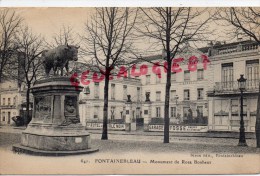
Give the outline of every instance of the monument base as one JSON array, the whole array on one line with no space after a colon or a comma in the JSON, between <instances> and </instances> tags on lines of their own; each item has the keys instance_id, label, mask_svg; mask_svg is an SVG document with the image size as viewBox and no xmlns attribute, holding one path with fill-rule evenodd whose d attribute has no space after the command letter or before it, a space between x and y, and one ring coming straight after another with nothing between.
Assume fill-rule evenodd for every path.
<instances>
[{"instance_id":1,"label":"monument base","mask_svg":"<svg viewBox=\"0 0 260 176\"><path fill-rule=\"evenodd\" d=\"M31 123L23 133L22 131L21 145L13 145L13 151L16 152L37 155L61 156L68 155L90 153L98 151L98 149L92 149L90 145L90 134L86 131L85 131L83 126L79 124L72 125L66 126L59 126L47 125L37 124Z\"/></svg>"},{"instance_id":2,"label":"monument base","mask_svg":"<svg viewBox=\"0 0 260 176\"><path fill-rule=\"evenodd\" d=\"M36 81L35 85L31 89L33 96L33 117L27 128L22 132L21 143L22 144L13 146L13 151L41 155L52 155L56 156L61 155L67 155L87 153L98 151L98 149L91 149L90 142L90 135L83 127L80 122L78 106L79 94L83 87L78 86L77 88L71 85L70 78L66 77L52 77Z\"/></svg>"},{"instance_id":3,"label":"monument base","mask_svg":"<svg viewBox=\"0 0 260 176\"><path fill-rule=\"evenodd\" d=\"M91 149L93 148L83 150L69 151L51 151L35 149L33 148L27 147L17 144L18 145L13 145L12 150L15 152L20 153L24 153L33 155L44 156L59 156L74 155L83 154L87 154L99 151L99 149Z\"/></svg>"}]
</instances>

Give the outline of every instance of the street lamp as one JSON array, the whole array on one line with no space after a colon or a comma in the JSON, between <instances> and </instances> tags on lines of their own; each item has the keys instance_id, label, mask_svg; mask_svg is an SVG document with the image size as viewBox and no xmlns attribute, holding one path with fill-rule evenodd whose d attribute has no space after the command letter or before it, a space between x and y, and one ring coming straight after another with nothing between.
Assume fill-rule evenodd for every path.
<instances>
[{"instance_id":1,"label":"street lamp","mask_svg":"<svg viewBox=\"0 0 260 176\"><path fill-rule=\"evenodd\" d=\"M243 74L241 74L239 79L237 79L238 83L238 86L240 90L241 94L240 103L241 101L240 106L240 131L239 142L238 146L247 146L245 135L244 119L243 118L243 91L245 91L246 87L246 79L245 79Z\"/></svg>"}]
</instances>

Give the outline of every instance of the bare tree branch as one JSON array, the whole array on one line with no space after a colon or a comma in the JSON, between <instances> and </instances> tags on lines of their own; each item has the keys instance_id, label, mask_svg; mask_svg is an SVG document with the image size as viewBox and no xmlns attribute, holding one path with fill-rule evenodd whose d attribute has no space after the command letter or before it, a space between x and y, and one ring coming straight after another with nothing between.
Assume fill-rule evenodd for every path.
<instances>
[{"instance_id":1,"label":"bare tree branch","mask_svg":"<svg viewBox=\"0 0 260 176\"><path fill-rule=\"evenodd\" d=\"M15 44L14 43L14 37L18 29L22 22L22 18L15 13L15 12L8 9L2 9L4 10L0 10L0 36L1 34L0 43L0 83L3 76L3 74L7 65L10 64L11 64L13 55L16 48Z\"/></svg>"},{"instance_id":2,"label":"bare tree branch","mask_svg":"<svg viewBox=\"0 0 260 176\"><path fill-rule=\"evenodd\" d=\"M192 41L203 40L204 36L208 33L207 30L208 26L207 25L211 18L209 17L203 17L208 10L206 9L195 9L183 7L177 8L168 7L164 8L141 8L142 15L140 15L139 25L137 30L140 32L141 36L145 36L150 39L153 39L156 43L159 42L161 43L162 49L165 53L165 57L162 57L162 59L167 61L167 66L163 65L167 72L165 100L164 117L165 124L164 127L164 143L169 143L169 102L171 82L171 77L172 61L176 54L180 53L182 49L188 41Z\"/></svg>"},{"instance_id":3,"label":"bare tree branch","mask_svg":"<svg viewBox=\"0 0 260 176\"><path fill-rule=\"evenodd\" d=\"M17 47L16 52L15 52L17 57L16 59L16 63L9 66L9 75L14 79L18 80L19 83L23 83L25 84L27 88L26 97L26 110L27 114L25 118L25 124L28 124L30 120L29 112L30 94L30 89L34 82L41 77L43 73L42 70L42 61L40 57L42 53L43 46L44 40L41 36L37 35L34 35L31 31L27 26L21 26L17 32L14 38L15 43Z\"/></svg>"},{"instance_id":4,"label":"bare tree branch","mask_svg":"<svg viewBox=\"0 0 260 176\"><path fill-rule=\"evenodd\" d=\"M96 64L92 66L93 72L97 72L99 69L99 73L105 75L104 99L103 122L103 128L102 139L108 139L107 135L108 109L108 102L109 78L112 73L114 68L126 62L131 56L133 52L133 41L131 37L133 33L133 29L136 22L137 16L137 9L123 8L96 8L96 13L92 16L90 21L85 25L85 29L87 33L87 36L82 36L82 40L85 45L85 50L83 50L86 56L91 57L91 62Z\"/></svg>"}]
</instances>

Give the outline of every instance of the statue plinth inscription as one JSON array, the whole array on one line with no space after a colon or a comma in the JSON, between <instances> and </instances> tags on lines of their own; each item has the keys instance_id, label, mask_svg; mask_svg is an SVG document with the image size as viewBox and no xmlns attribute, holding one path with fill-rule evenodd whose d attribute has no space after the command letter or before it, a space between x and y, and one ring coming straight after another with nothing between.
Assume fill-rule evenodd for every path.
<instances>
[{"instance_id":1,"label":"statue plinth inscription","mask_svg":"<svg viewBox=\"0 0 260 176\"><path fill-rule=\"evenodd\" d=\"M97 151L97 149L93 149L89 146L90 140L90 136L89 134L80 123L78 104L79 93L81 92L83 87L77 87L77 89L73 86L72 86L68 77L52 77L37 81L31 91L34 98L34 103L33 116L32 120L26 129L22 134L22 140L21 145L14 145L12 150L45 155L61 155L72 154L87 153Z\"/></svg>"}]
</instances>

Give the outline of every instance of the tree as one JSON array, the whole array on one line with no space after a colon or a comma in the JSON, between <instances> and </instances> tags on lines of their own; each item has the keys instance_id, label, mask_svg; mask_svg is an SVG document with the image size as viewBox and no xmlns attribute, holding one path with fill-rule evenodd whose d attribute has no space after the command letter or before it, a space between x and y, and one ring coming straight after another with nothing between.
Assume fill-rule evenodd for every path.
<instances>
[{"instance_id":1,"label":"tree","mask_svg":"<svg viewBox=\"0 0 260 176\"><path fill-rule=\"evenodd\" d=\"M61 45L68 45L66 44L73 45L78 45L79 41L78 43L72 27L70 26L61 25L63 26L60 29L59 33L55 33L52 37L52 41L51 42L47 44L49 48L53 48Z\"/></svg>"},{"instance_id":2,"label":"tree","mask_svg":"<svg viewBox=\"0 0 260 176\"><path fill-rule=\"evenodd\" d=\"M0 43L0 82L1 82L6 66L12 62L12 55L14 54L15 48L14 37L17 32L18 29L22 22L22 18L15 13L15 12L8 9L2 9L4 10L0 10L0 36L1 34Z\"/></svg>"},{"instance_id":3,"label":"tree","mask_svg":"<svg viewBox=\"0 0 260 176\"><path fill-rule=\"evenodd\" d=\"M11 74L14 78L21 82L25 84L27 88L26 93L26 115L24 119L24 123L27 125L30 122L31 118L29 114L30 96L30 89L31 87L37 79L42 73L41 69L42 63L42 59L40 58L41 52L42 54L43 38L42 39L41 36L33 34L30 29L26 26L21 26L15 37L15 41L17 46L17 50L16 52L18 59L16 65L15 63L12 70L14 70L18 71L18 75L16 71L15 73L11 72Z\"/></svg>"},{"instance_id":4,"label":"tree","mask_svg":"<svg viewBox=\"0 0 260 176\"><path fill-rule=\"evenodd\" d=\"M159 44L164 50L166 55L164 59L167 64L164 66L167 71L166 77L167 75L165 91L164 116L164 143L169 143L169 105L171 82L171 77L173 58L180 52L182 47L186 42L191 41L195 41L202 40L203 35L205 35L207 30L206 24L211 19L203 17L207 11L207 9L203 9L201 10L197 9L185 8L177 8L167 7L165 8L151 8L145 9L141 8L143 15L140 15L141 19L141 24L143 24L139 31L142 35L147 37L152 40L158 45Z\"/></svg>"},{"instance_id":5,"label":"tree","mask_svg":"<svg viewBox=\"0 0 260 176\"><path fill-rule=\"evenodd\" d=\"M218 13L218 20L221 20L226 22L229 24L231 24L232 28L231 34L235 34L235 36L241 35L247 37L254 40L260 45L260 9L258 8L246 7L242 7L240 8L222 8ZM257 107L256 124L255 128L256 132L257 147L260 148L260 84L259 82L258 102Z\"/></svg>"},{"instance_id":6,"label":"tree","mask_svg":"<svg viewBox=\"0 0 260 176\"><path fill-rule=\"evenodd\" d=\"M244 36L244 37L248 38L255 40L259 45L260 41L260 12L259 8L245 7L237 8L231 7L233 8L223 8L219 9L216 18L221 21L225 21L226 22L232 26L231 31L228 31L228 35L234 35L231 37L237 37L239 38Z\"/></svg>"},{"instance_id":7,"label":"tree","mask_svg":"<svg viewBox=\"0 0 260 176\"><path fill-rule=\"evenodd\" d=\"M82 40L86 45L85 54L91 57L92 62L96 70L93 71L99 70L99 72L104 79L105 83L104 88L104 97L103 120L103 128L101 140L108 140L107 128L108 118L108 105L109 83L109 79L111 75L114 68L125 62L129 55L132 51L133 42L131 37L136 20L137 10L133 10L129 8L96 8L96 13L92 16L90 20L86 25L86 31L88 34L86 37L82 36Z\"/></svg>"}]
</instances>

